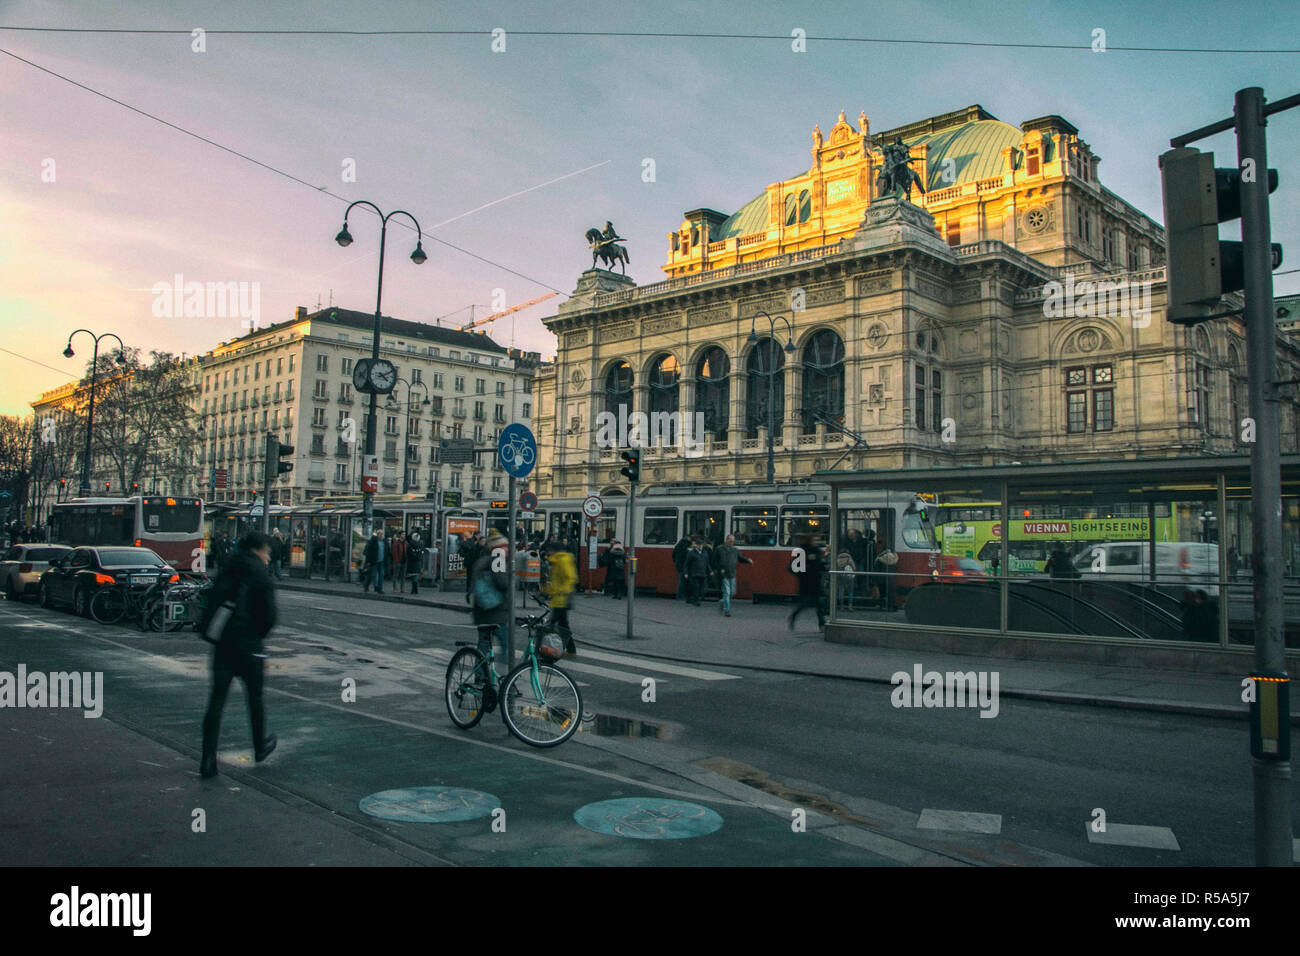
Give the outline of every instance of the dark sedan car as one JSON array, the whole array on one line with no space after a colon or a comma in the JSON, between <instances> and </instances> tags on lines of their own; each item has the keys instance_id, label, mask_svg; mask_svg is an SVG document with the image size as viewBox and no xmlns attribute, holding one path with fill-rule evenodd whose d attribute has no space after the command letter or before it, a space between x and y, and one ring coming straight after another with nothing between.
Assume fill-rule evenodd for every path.
<instances>
[{"instance_id":1,"label":"dark sedan car","mask_svg":"<svg viewBox=\"0 0 1300 956\"><path fill-rule=\"evenodd\" d=\"M70 605L75 613L87 617L91 597L97 588L117 585L145 588L157 582L161 576L165 581L178 579L176 573L159 555L147 548L106 546L75 548L68 557L52 563L50 568L40 577L38 599L42 607L52 608L58 605Z\"/></svg>"}]
</instances>

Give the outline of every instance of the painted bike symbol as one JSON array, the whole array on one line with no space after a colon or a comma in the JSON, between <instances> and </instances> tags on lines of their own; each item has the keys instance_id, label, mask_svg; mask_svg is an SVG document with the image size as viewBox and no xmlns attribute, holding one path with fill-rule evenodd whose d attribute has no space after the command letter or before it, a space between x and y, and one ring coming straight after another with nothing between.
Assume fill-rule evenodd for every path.
<instances>
[{"instance_id":1,"label":"painted bike symbol","mask_svg":"<svg viewBox=\"0 0 1300 956\"><path fill-rule=\"evenodd\" d=\"M525 467L532 465L535 458L535 452L529 445L523 435L514 435L501 451L502 462L508 467L515 467L516 462Z\"/></svg>"},{"instance_id":2,"label":"painted bike symbol","mask_svg":"<svg viewBox=\"0 0 1300 956\"><path fill-rule=\"evenodd\" d=\"M606 820L618 835L637 836L659 836L664 834L669 826L680 820L700 819L706 815L707 811L704 807L667 804L651 809L639 806L633 810L622 813L607 815Z\"/></svg>"}]
</instances>

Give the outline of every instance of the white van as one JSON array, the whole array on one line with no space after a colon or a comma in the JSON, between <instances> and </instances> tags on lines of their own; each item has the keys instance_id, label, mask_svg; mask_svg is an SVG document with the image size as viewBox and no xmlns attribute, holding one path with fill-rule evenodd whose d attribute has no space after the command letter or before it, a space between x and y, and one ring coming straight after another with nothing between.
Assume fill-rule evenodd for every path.
<instances>
[{"instance_id":1,"label":"white van","mask_svg":"<svg viewBox=\"0 0 1300 956\"><path fill-rule=\"evenodd\" d=\"M1218 597L1219 565L1219 549L1217 544L1197 542L1156 542L1156 583L1160 585L1182 585L1190 589L1203 590L1208 597ZM1082 576L1095 575L1108 579L1150 581L1150 542L1107 542L1087 546L1074 558L1074 567Z\"/></svg>"}]
</instances>

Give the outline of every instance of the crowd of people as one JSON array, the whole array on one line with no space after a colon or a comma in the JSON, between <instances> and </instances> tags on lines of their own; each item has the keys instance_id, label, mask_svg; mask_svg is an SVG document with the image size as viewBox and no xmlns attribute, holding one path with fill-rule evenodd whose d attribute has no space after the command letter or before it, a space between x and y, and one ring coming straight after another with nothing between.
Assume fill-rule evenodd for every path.
<instances>
[{"instance_id":1,"label":"crowd of people","mask_svg":"<svg viewBox=\"0 0 1300 956\"><path fill-rule=\"evenodd\" d=\"M3 526L6 542L6 547L11 547L18 544L48 541L48 528L44 526L27 526L16 519Z\"/></svg>"}]
</instances>

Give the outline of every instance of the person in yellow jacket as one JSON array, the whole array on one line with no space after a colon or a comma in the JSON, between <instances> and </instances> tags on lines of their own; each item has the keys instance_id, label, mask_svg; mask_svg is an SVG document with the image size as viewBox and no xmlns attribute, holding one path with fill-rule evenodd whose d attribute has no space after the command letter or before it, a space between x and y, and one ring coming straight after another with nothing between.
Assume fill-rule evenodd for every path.
<instances>
[{"instance_id":1,"label":"person in yellow jacket","mask_svg":"<svg viewBox=\"0 0 1300 956\"><path fill-rule=\"evenodd\" d=\"M553 621L558 633L565 643L565 657L576 657L576 646L574 642L568 616L570 597L576 588L578 576L574 556L568 550L556 550L549 557L549 576L546 589L553 615Z\"/></svg>"}]
</instances>

